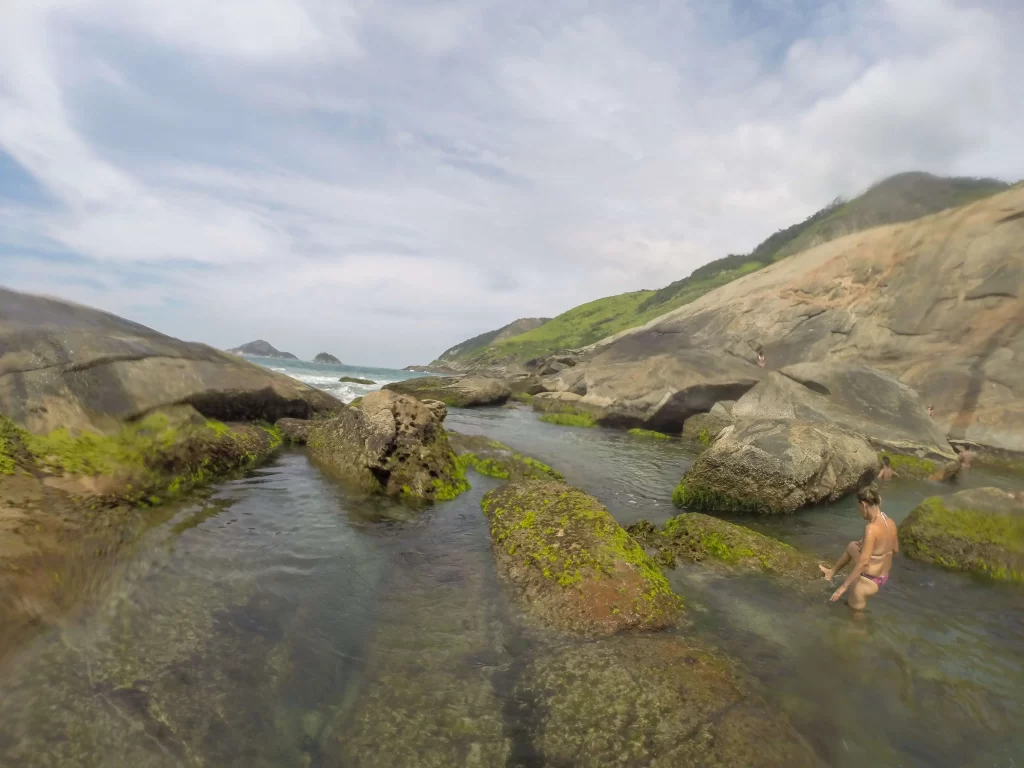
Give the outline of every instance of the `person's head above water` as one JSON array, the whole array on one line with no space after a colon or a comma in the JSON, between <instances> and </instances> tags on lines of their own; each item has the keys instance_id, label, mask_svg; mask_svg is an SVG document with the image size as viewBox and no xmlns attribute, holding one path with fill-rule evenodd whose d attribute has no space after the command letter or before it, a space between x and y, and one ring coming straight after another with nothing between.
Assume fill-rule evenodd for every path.
<instances>
[{"instance_id":1,"label":"person's head above water","mask_svg":"<svg viewBox=\"0 0 1024 768\"><path fill-rule=\"evenodd\" d=\"M873 484L860 488L857 494L858 503L862 516L866 519L872 519L871 509L878 510L881 499L877 486Z\"/></svg>"},{"instance_id":2,"label":"person's head above water","mask_svg":"<svg viewBox=\"0 0 1024 768\"><path fill-rule=\"evenodd\" d=\"M891 461L889 456L883 456L882 459L882 464L886 467L890 467L891 465Z\"/></svg>"}]
</instances>

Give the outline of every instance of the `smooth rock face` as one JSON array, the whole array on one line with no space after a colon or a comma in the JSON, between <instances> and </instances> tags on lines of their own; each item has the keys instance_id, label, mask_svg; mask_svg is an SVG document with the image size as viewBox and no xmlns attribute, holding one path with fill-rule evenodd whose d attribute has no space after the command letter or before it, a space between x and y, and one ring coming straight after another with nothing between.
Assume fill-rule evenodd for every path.
<instances>
[{"instance_id":1,"label":"smooth rock face","mask_svg":"<svg viewBox=\"0 0 1024 768\"><path fill-rule=\"evenodd\" d=\"M119 317L85 307L0 289L0 411L34 433L45 433L60 427L113 430L125 421L169 405L190 404L206 416L224 421L275 420L284 417L306 417L343 408L339 400L300 382L202 344L180 341Z\"/></svg>"},{"instance_id":2,"label":"smooth rock face","mask_svg":"<svg viewBox=\"0 0 1024 768\"><path fill-rule=\"evenodd\" d=\"M502 380L493 378L482 378L436 377L432 376L411 379L387 384L383 389L410 395L422 399L438 400L451 407L470 407L500 405L505 404L511 395L511 390Z\"/></svg>"},{"instance_id":3,"label":"smooth rock face","mask_svg":"<svg viewBox=\"0 0 1024 768\"><path fill-rule=\"evenodd\" d=\"M312 457L329 470L368 491L433 500L449 499L468 489L464 474L449 443L437 412L415 398L388 391L380 391L367 394L357 407L345 407L335 418L319 423L310 431L307 443Z\"/></svg>"},{"instance_id":4,"label":"smooth rock face","mask_svg":"<svg viewBox=\"0 0 1024 768\"><path fill-rule=\"evenodd\" d=\"M528 481L512 483L487 494L481 503L489 524L492 545L499 573L513 585L522 600L526 613L545 626L588 635L605 635L628 629L661 629L676 621L683 607L657 566L594 497L563 483Z\"/></svg>"},{"instance_id":5,"label":"smooth rock face","mask_svg":"<svg viewBox=\"0 0 1024 768\"><path fill-rule=\"evenodd\" d=\"M537 723L530 744L542 757L535 765L611 768L699 766L709 768L800 766L815 766L821 764L787 719L743 687L728 660L690 638L672 634L621 636L555 650L530 661L513 692L513 706L527 719Z\"/></svg>"},{"instance_id":6,"label":"smooth rock face","mask_svg":"<svg viewBox=\"0 0 1024 768\"><path fill-rule=\"evenodd\" d=\"M770 374L735 404L732 415L738 420L779 419L827 422L864 437L877 448L893 453L906 454L928 459L939 465L952 464L955 473L956 457L942 430L928 414L926 406L912 389L890 376L862 366L842 363L802 363L783 368Z\"/></svg>"},{"instance_id":7,"label":"smooth rock face","mask_svg":"<svg viewBox=\"0 0 1024 768\"><path fill-rule=\"evenodd\" d=\"M686 358L697 347L715 358L728 357L737 343L763 347L768 371L799 363L824 361L855 362L894 376L918 392L924 404L934 403L936 422L950 437L1008 450L1024 451L1024 251L1024 186L971 204L906 223L880 227L839 238L778 262L728 284L646 325L598 343L590 352L590 359L559 376L600 377L611 354L645 383L635 394L656 397L662 389L645 371L655 356Z\"/></svg>"},{"instance_id":8,"label":"smooth rock face","mask_svg":"<svg viewBox=\"0 0 1024 768\"><path fill-rule=\"evenodd\" d=\"M930 497L915 508L899 527L899 539L904 554L915 559L932 562L950 569L973 571L1001 580L1024 583L1024 495L1012 494L1001 489L985 487L965 490L946 496Z\"/></svg>"},{"instance_id":9,"label":"smooth rock face","mask_svg":"<svg viewBox=\"0 0 1024 768\"><path fill-rule=\"evenodd\" d=\"M788 513L805 506L838 499L869 481L877 471L877 454L864 439L826 424L791 421L757 421L740 423L726 428L710 447L695 461L673 493L673 502L679 507L709 512L747 512L769 514Z\"/></svg>"},{"instance_id":10,"label":"smooth rock face","mask_svg":"<svg viewBox=\"0 0 1024 768\"><path fill-rule=\"evenodd\" d=\"M580 395L579 408L594 414L606 426L641 427L672 434L681 432L685 419L698 413L707 412L719 401L737 399L757 383L763 372L756 366L736 357L694 348L684 348L669 352L674 340L644 337L643 349L635 348L628 342L602 352L585 364L581 364L546 380L551 390Z\"/></svg>"}]
</instances>

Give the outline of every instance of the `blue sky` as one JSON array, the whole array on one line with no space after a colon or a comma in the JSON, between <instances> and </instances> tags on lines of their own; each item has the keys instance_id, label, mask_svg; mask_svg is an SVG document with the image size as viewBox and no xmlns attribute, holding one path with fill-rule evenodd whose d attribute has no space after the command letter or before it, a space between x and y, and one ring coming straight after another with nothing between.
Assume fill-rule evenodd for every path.
<instances>
[{"instance_id":1,"label":"blue sky","mask_svg":"<svg viewBox=\"0 0 1024 768\"><path fill-rule=\"evenodd\" d=\"M714 258L749 249L769 234L891 173L914 169L1017 180L1024 177L1024 13L1017 1L869 0L862 2L602 2L354 0L31 0L5 8L0 33L0 284L89 303L181 337L227 347L261 337L304 358L325 349L352 363L399 365L428 361L448 346L521 316L551 315L600 296L669 283Z\"/></svg>"}]
</instances>

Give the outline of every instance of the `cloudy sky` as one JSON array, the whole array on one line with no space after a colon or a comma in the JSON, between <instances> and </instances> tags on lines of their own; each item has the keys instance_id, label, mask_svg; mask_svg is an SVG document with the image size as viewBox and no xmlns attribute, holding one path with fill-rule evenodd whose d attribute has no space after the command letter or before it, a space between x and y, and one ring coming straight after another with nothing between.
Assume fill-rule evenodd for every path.
<instances>
[{"instance_id":1,"label":"cloudy sky","mask_svg":"<svg viewBox=\"0 0 1024 768\"><path fill-rule=\"evenodd\" d=\"M325 349L352 363L398 365L427 361L455 342L522 316L551 315L597 297L671 282L711 259L749 249L771 232L805 217L838 195L851 195L887 174L912 169L1017 180L1024 177L1024 12L1019 0L697 1L675 0L451 0L5 0L0 25L0 285L74 299L124 315L174 335L226 348L259 337L306 358Z\"/></svg>"}]
</instances>

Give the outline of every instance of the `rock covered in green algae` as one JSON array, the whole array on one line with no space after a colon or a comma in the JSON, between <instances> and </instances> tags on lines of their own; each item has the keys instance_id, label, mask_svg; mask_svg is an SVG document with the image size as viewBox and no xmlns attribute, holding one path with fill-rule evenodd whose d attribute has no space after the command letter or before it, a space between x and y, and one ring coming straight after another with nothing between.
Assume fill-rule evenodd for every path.
<instances>
[{"instance_id":1,"label":"rock covered in green algae","mask_svg":"<svg viewBox=\"0 0 1024 768\"><path fill-rule=\"evenodd\" d=\"M1024 583L1024 502L1020 497L997 488L986 487L965 490L946 496L936 496L926 499L913 510L899 527L900 544L905 554L915 559L936 563L950 569L972 571L1000 580Z\"/></svg>"},{"instance_id":2,"label":"rock covered in green algae","mask_svg":"<svg viewBox=\"0 0 1024 768\"><path fill-rule=\"evenodd\" d=\"M304 444L307 442L310 430L318 423L312 420L286 418L278 420L275 424L283 439L291 443L300 444Z\"/></svg>"},{"instance_id":3,"label":"rock covered in green algae","mask_svg":"<svg viewBox=\"0 0 1024 768\"><path fill-rule=\"evenodd\" d=\"M673 502L677 507L710 512L740 512L770 514L789 513L807 505L836 500L870 480L877 471L877 456L866 440L825 423L790 421L756 421L727 426L708 449L694 462L673 493Z\"/></svg>"},{"instance_id":4,"label":"rock covered in green algae","mask_svg":"<svg viewBox=\"0 0 1024 768\"><path fill-rule=\"evenodd\" d=\"M514 706L533 727L524 730L523 738L530 740L527 748L540 756L539 764L601 768L701 766L705 767L818 766L816 756L787 720L746 689L726 659L694 641L672 634L620 636L567 647L536 657L522 674L514 692Z\"/></svg>"},{"instance_id":5,"label":"rock covered in green algae","mask_svg":"<svg viewBox=\"0 0 1024 768\"><path fill-rule=\"evenodd\" d=\"M448 435L450 443L458 455L461 463L467 468L471 467L481 474L495 478L515 481L527 479L554 480L564 479L560 473L540 461L524 455L501 443L480 435L466 435L450 431Z\"/></svg>"},{"instance_id":6,"label":"rock covered in green algae","mask_svg":"<svg viewBox=\"0 0 1024 768\"><path fill-rule=\"evenodd\" d=\"M356 408L346 408L336 417L318 424L310 432L307 444L314 459L329 470L369 491L432 500L451 499L469 488L464 471L450 445L437 410L415 398L388 391L378 391L366 395Z\"/></svg>"},{"instance_id":7,"label":"rock covered in green algae","mask_svg":"<svg viewBox=\"0 0 1024 768\"><path fill-rule=\"evenodd\" d=\"M644 547L653 547L659 551L659 561L673 568L678 561L711 562L733 569L752 569L795 581L812 582L820 579L816 558L798 551L786 544L744 527L707 515L693 512L680 514L670 519L660 531L648 520L640 520L628 527L627 531Z\"/></svg>"},{"instance_id":8,"label":"rock covered in green algae","mask_svg":"<svg viewBox=\"0 0 1024 768\"><path fill-rule=\"evenodd\" d=\"M4 417L0 417L0 430L6 454L25 472L47 476L50 485L78 496L89 497L97 504L156 503L213 480L229 472L258 464L281 445L281 436L274 427L242 424L228 425L204 418L190 406L176 406L155 411L108 434L61 428L44 435L35 435L21 429Z\"/></svg>"},{"instance_id":9,"label":"rock covered in green algae","mask_svg":"<svg viewBox=\"0 0 1024 768\"><path fill-rule=\"evenodd\" d=\"M591 635L603 635L629 629L661 629L673 623L681 614L682 604L655 563L593 496L563 483L527 481L511 483L487 494L481 504L489 523L491 539L499 573L516 587L531 617L550 627Z\"/></svg>"},{"instance_id":10,"label":"rock covered in green algae","mask_svg":"<svg viewBox=\"0 0 1024 768\"><path fill-rule=\"evenodd\" d=\"M386 384L384 389L413 396L422 399L438 400L451 407L468 407L504 405L513 392L502 379L477 377L448 377L426 376Z\"/></svg>"}]
</instances>

